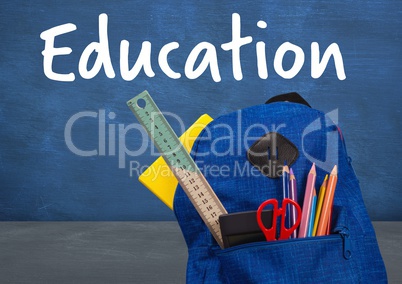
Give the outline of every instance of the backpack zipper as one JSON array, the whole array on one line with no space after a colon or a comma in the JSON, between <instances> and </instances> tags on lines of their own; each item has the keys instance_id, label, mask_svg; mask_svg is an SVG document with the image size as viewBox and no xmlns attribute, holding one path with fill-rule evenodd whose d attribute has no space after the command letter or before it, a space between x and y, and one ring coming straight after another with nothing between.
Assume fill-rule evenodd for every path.
<instances>
[{"instance_id":1,"label":"backpack zipper","mask_svg":"<svg viewBox=\"0 0 402 284\"><path fill-rule=\"evenodd\" d=\"M343 255L346 260L348 260L350 259L352 255L351 248L350 236L348 228L344 227L338 227L336 228L335 228L334 232L338 233L342 238L343 240Z\"/></svg>"}]
</instances>

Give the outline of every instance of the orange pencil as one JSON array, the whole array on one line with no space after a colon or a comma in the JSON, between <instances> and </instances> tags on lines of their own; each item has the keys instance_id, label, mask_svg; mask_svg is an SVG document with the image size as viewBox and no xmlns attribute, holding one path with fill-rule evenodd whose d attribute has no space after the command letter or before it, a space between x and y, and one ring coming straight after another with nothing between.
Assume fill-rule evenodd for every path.
<instances>
[{"instance_id":1,"label":"orange pencil","mask_svg":"<svg viewBox=\"0 0 402 284\"><path fill-rule=\"evenodd\" d=\"M328 226L330 220L329 220L332 209L333 200L337 182L337 167L336 164L330 174L327 184L327 186L321 212L320 217L319 223L317 231L316 236L322 236L327 234L327 230Z\"/></svg>"},{"instance_id":2,"label":"orange pencil","mask_svg":"<svg viewBox=\"0 0 402 284\"><path fill-rule=\"evenodd\" d=\"M331 211L329 215L329 218L327 227L326 231L326 235L329 235L330 233L331 226L332 214L332 208Z\"/></svg>"}]
</instances>

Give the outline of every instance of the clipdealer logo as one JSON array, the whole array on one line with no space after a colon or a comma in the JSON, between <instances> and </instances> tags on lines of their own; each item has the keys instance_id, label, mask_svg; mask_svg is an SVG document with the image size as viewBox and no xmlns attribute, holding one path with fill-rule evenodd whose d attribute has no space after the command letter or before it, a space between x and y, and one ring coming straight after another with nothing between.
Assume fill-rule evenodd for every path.
<instances>
[{"instance_id":1,"label":"clipdealer logo","mask_svg":"<svg viewBox=\"0 0 402 284\"><path fill-rule=\"evenodd\" d=\"M139 176L151 166L140 162L139 156L150 155L154 157L159 157L160 153L155 151L152 145L151 140L141 124L137 123L128 124L112 123L116 116L114 112L106 113L104 108L97 111L81 111L71 116L66 123L64 131L65 144L73 154L83 157L104 156L117 156L119 169L125 169L127 165L127 156L131 158L128 162L130 176ZM205 177L212 176L232 177L245 175L252 176L260 175L259 170L251 165L245 158L243 162L237 160L233 165L213 166L202 162L202 157L213 155L217 157L232 156L240 156L243 149L247 149L264 134L270 132L278 132L282 129L287 127L286 124L273 125L253 124L243 129L241 111L238 111L235 126L222 123L218 123L205 129L203 136L198 138L208 142L210 146L205 152L196 152L200 159L199 166ZM338 108L325 114L323 118L317 118L301 130L301 149L299 149L310 162L328 172L332 169L333 165L338 164L339 139L340 135L338 127ZM85 124L85 118L96 119L98 135L97 140L98 144L96 149L81 149L74 143L73 132L74 126ZM317 131L321 131L326 135L322 139L320 147L324 149L319 157L314 154L316 149L312 149L309 135ZM180 127L179 133L184 133L186 129L183 121L178 115L168 112L163 112L164 116L174 120ZM172 174L168 166L153 168L148 173L157 176L168 176ZM222 136L213 138L210 130L224 129ZM127 147L126 138L129 132L135 132L135 139L130 139L130 147Z\"/></svg>"}]
</instances>

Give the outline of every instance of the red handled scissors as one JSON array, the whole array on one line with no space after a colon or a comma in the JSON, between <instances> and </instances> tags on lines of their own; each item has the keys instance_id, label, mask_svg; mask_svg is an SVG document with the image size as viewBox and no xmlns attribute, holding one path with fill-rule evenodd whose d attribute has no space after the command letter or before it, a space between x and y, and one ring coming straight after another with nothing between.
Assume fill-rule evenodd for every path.
<instances>
[{"instance_id":1,"label":"red handled scissors","mask_svg":"<svg viewBox=\"0 0 402 284\"><path fill-rule=\"evenodd\" d=\"M270 199L263 202L259 207L257 211L257 221L260 228L264 234L267 241L282 240L290 239L289 238L294 230L295 231L299 225L301 220L301 209L299 205L293 199L285 198L282 203L282 208L279 208L277 199ZM273 205L273 213L272 228L266 228L262 221L261 215L264 208L269 205ZM295 223L290 228L286 228L285 223L285 218L286 214L291 214L287 210L289 204L294 206L297 211L297 218ZM276 234L277 218L282 215L281 222L280 234L278 239L276 238Z\"/></svg>"}]
</instances>

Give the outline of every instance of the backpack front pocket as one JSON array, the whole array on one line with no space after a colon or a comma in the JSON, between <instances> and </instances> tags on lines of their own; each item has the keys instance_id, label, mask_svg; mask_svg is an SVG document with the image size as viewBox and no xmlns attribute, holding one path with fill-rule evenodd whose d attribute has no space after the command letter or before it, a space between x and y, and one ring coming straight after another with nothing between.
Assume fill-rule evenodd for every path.
<instances>
[{"instance_id":1,"label":"backpack front pocket","mask_svg":"<svg viewBox=\"0 0 402 284\"><path fill-rule=\"evenodd\" d=\"M228 283L354 283L358 282L358 276L353 270L353 259L349 248L345 255L345 249L348 245L340 234L336 234L328 236L270 242L261 242L243 245L215 252L220 261L221 267Z\"/></svg>"},{"instance_id":2,"label":"backpack front pocket","mask_svg":"<svg viewBox=\"0 0 402 284\"><path fill-rule=\"evenodd\" d=\"M228 283L359 283L359 273L354 271L355 263L353 256L353 247L346 224L346 210L341 207L334 207L333 231L331 235L315 237L298 238L280 241L260 242L252 243L236 246L222 250L218 249L214 250L215 254L218 258L225 278Z\"/></svg>"}]
</instances>

